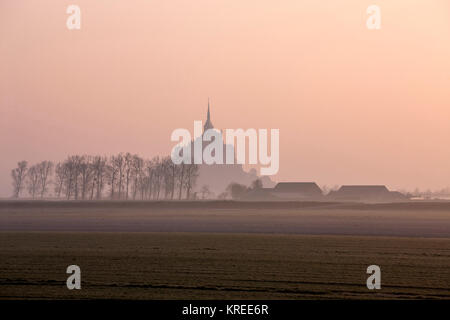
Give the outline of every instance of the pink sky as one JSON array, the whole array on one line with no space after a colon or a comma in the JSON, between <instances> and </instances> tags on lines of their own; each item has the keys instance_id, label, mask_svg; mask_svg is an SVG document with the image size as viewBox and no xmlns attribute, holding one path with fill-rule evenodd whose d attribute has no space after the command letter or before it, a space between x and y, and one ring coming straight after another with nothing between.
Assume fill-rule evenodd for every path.
<instances>
[{"instance_id":1,"label":"pink sky","mask_svg":"<svg viewBox=\"0 0 450 320\"><path fill-rule=\"evenodd\" d=\"M111 0L31 1L1 0L0 7L0 196L9 196L11 192L10 172L18 160L26 159L32 163L46 159L58 161L70 154L111 154L126 150L147 157L169 153L173 145L169 136L175 128L193 129L193 121L205 119L207 96L211 97L213 124L219 128L280 128L280 169L276 181L316 181L319 185L364 184L385 184L391 188L441 188L450 185L450 2L446 0L367 1L363 0L324 1L176 0ZM371 3L381 6L382 28L375 31L366 29L366 9ZM81 30L69 31L66 26L68 4L78 4L82 12Z\"/></svg>"}]
</instances>

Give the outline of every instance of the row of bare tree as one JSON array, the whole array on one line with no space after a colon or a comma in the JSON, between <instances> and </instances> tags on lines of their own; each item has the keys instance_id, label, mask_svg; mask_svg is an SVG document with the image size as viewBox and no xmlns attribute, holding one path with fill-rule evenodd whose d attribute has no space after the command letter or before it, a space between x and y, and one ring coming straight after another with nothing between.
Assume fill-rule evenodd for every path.
<instances>
[{"instance_id":1,"label":"row of bare tree","mask_svg":"<svg viewBox=\"0 0 450 320\"><path fill-rule=\"evenodd\" d=\"M191 199L196 196L193 191L198 175L198 165L192 164L185 164L175 165L169 157L162 158L156 157L150 160L145 160L137 155L119 153L110 157L79 155L70 156L64 161L55 165L49 161L44 161L29 167L26 161L19 162L16 168L12 170L11 174L13 181L13 197L19 198L25 189L32 198L52 196L49 187L53 186L53 197L78 200L109 199L139 200L178 199Z\"/></svg>"}]
</instances>

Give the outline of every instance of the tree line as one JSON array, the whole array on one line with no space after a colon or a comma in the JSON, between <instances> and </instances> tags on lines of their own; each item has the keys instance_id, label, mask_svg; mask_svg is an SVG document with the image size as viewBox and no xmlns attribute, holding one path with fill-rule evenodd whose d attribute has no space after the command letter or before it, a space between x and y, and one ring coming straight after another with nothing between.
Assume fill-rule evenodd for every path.
<instances>
[{"instance_id":1,"label":"tree line","mask_svg":"<svg viewBox=\"0 0 450 320\"><path fill-rule=\"evenodd\" d=\"M32 199L48 197L51 193L55 197L70 200L98 200L102 199L123 200L194 199L197 193L193 192L199 173L199 167L195 164L174 164L170 157L155 157L149 160L144 159L139 156L128 153L121 153L108 157L104 156L74 155L68 157L63 161L56 164L50 161L45 161L29 166L28 161L20 161L11 172L13 188L13 197L18 198L24 195L25 190Z\"/></svg>"}]
</instances>

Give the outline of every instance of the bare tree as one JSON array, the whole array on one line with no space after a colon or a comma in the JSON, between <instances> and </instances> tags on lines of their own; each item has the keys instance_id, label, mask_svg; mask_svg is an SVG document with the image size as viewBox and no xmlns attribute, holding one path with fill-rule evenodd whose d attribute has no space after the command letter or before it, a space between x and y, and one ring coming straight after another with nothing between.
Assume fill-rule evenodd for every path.
<instances>
[{"instance_id":1,"label":"bare tree","mask_svg":"<svg viewBox=\"0 0 450 320\"><path fill-rule=\"evenodd\" d=\"M170 199L173 200L175 191L176 183L176 179L177 175L179 172L180 167L173 163L173 162L169 156L167 159L167 164L168 170L169 180L168 180L170 188Z\"/></svg>"},{"instance_id":2,"label":"bare tree","mask_svg":"<svg viewBox=\"0 0 450 320\"><path fill-rule=\"evenodd\" d=\"M27 187L29 195L34 199L40 188L40 178L39 169L38 165L34 165L29 168L27 176Z\"/></svg>"},{"instance_id":3,"label":"bare tree","mask_svg":"<svg viewBox=\"0 0 450 320\"><path fill-rule=\"evenodd\" d=\"M123 184L124 180L125 162L125 158L123 154L121 153L115 157L115 166L117 167L118 171L118 198L121 199L122 197Z\"/></svg>"},{"instance_id":4,"label":"bare tree","mask_svg":"<svg viewBox=\"0 0 450 320\"><path fill-rule=\"evenodd\" d=\"M164 188L165 194L165 198L168 199L173 199L175 186L175 179L177 170L177 166L173 163L170 157L165 157L167 158L162 159L161 166L161 171L163 175Z\"/></svg>"},{"instance_id":5,"label":"bare tree","mask_svg":"<svg viewBox=\"0 0 450 320\"><path fill-rule=\"evenodd\" d=\"M186 167L186 177L185 181L186 195L186 199L190 199L191 195L191 191L196 184L196 183L198 176L199 169L198 165L194 164L187 164Z\"/></svg>"},{"instance_id":6,"label":"bare tree","mask_svg":"<svg viewBox=\"0 0 450 320\"><path fill-rule=\"evenodd\" d=\"M59 198L63 189L64 184L67 178L67 166L63 163L58 163L55 168L55 178L54 182L55 192L56 196Z\"/></svg>"},{"instance_id":7,"label":"bare tree","mask_svg":"<svg viewBox=\"0 0 450 320\"><path fill-rule=\"evenodd\" d=\"M13 180L13 196L14 198L18 198L20 197L20 193L24 187L25 183L24 182L26 177L27 171L27 165L28 165L27 161L21 161L17 163L17 168L16 168L11 171L11 175Z\"/></svg>"},{"instance_id":8,"label":"bare tree","mask_svg":"<svg viewBox=\"0 0 450 320\"><path fill-rule=\"evenodd\" d=\"M233 200L239 199L247 192L248 188L244 185L243 185L236 183L233 183L229 184L226 190L227 193L231 195L232 199L235 199Z\"/></svg>"},{"instance_id":9,"label":"bare tree","mask_svg":"<svg viewBox=\"0 0 450 320\"><path fill-rule=\"evenodd\" d=\"M133 166L133 157L130 153L126 153L124 157L124 162L125 182L125 199L128 200L129 195L129 191L130 181L132 180Z\"/></svg>"},{"instance_id":10,"label":"bare tree","mask_svg":"<svg viewBox=\"0 0 450 320\"><path fill-rule=\"evenodd\" d=\"M106 176L107 170L107 159L106 157L96 156L93 160L93 165L92 163L94 174L93 185L93 187L95 183L95 188L96 198L97 200L101 199L103 190L104 188L104 180ZM91 195L91 199L93 199L94 187L92 189Z\"/></svg>"},{"instance_id":11,"label":"bare tree","mask_svg":"<svg viewBox=\"0 0 450 320\"><path fill-rule=\"evenodd\" d=\"M41 199L45 197L44 196L47 191L50 177L52 173L53 167L53 163L50 161L44 161L37 165L39 175L40 195Z\"/></svg>"},{"instance_id":12,"label":"bare tree","mask_svg":"<svg viewBox=\"0 0 450 320\"><path fill-rule=\"evenodd\" d=\"M119 172L117 166L115 165L116 161L115 160L115 156L112 156L107 167L106 175L108 180L108 184L110 185L110 200L115 199L115 189L118 173Z\"/></svg>"},{"instance_id":13,"label":"bare tree","mask_svg":"<svg viewBox=\"0 0 450 320\"><path fill-rule=\"evenodd\" d=\"M208 198L209 197L211 193L210 189L208 185L203 185L201 189L200 188L200 193L203 200Z\"/></svg>"},{"instance_id":14,"label":"bare tree","mask_svg":"<svg viewBox=\"0 0 450 320\"><path fill-rule=\"evenodd\" d=\"M158 158L146 161L145 166L146 176L143 177L144 180L142 184L142 188L143 188L141 192L142 194L142 199L144 199L146 193L146 199L151 199L153 195L154 191L153 185L154 185L155 168L158 160Z\"/></svg>"},{"instance_id":15,"label":"bare tree","mask_svg":"<svg viewBox=\"0 0 450 320\"><path fill-rule=\"evenodd\" d=\"M58 168L59 172L56 174L63 175L63 188L66 194L66 197L69 201L72 197L77 201L79 194L79 186L80 180L79 178L83 161L83 156L74 155L70 156L63 162L62 167ZM61 183L61 178L57 178L58 182Z\"/></svg>"},{"instance_id":16,"label":"bare tree","mask_svg":"<svg viewBox=\"0 0 450 320\"><path fill-rule=\"evenodd\" d=\"M68 191L68 198L69 200L72 194L73 194L74 200L78 200L79 196L79 192L80 190L79 185L80 181L79 177L81 172L81 168L83 161L83 157L78 155L73 155L75 156L70 156L67 161L67 163L69 170L69 177L68 182L69 180Z\"/></svg>"},{"instance_id":17,"label":"bare tree","mask_svg":"<svg viewBox=\"0 0 450 320\"><path fill-rule=\"evenodd\" d=\"M225 191L221 193L216 197L221 200L227 200L225 199L229 198L229 193Z\"/></svg>"},{"instance_id":18,"label":"bare tree","mask_svg":"<svg viewBox=\"0 0 450 320\"><path fill-rule=\"evenodd\" d=\"M178 177L179 192L178 199L181 200L182 196L182 191L183 187L185 184L185 178L186 166L187 166L184 162L180 164L180 169Z\"/></svg>"},{"instance_id":19,"label":"bare tree","mask_svg":"<svg viewBox=\"0 0 450 320\"><path fill-rule=\"evenodd\" d=\"M94 187L92 181L93 183L95 172L94 167L92 161L92 157L88 156L84 156L80 158L80 161L78 165L79 166L81 189L81 197L83 200L87 199L88 194L90 193L92 199L93 189Z\"/></svg>"},{"instance_id":20,"label":"bare tree","mask_svg":"<svg viewBox=\"0 0 450 320\"><path fill-rule=\"evenodd\" d=\"M132 197L134 201L139 190L143 188L142 184L144 184L144 179L145 175L144 168L144 160L137 155L134 155L132 159L131 165L132 193Z\"/></svg>"},{"instance_id":21,"label":"bare tree","mask_svg":"<svg viewBox=\"0 0 450 320\"><path fill-rule=\"evenodd\" d=\"M160 193L162 189L164 180L164 175L162 161L159 157L156 157L152 159L151 164L151 168L149 168L151 174L149 183L150 183L151 196L148 198L151 198L157 200L160 198Z\"/></svg>"},{"instance_id":22,"label":"bare tree","mask_svg":"<svg viewBox=\"0 0 450 320\"><path fill-rule=\"evenodd\" d=\"M260 180L259 178L252 181L250 188L250 189L254 190L258 190L263 188L263 184L261 178Z\"/></svg>"},{"instance_id":23,"label":"bare tree","mask_svg":"<svg viewBox=\"0 0 450 320\"><path fill-rule=\"evenodd\" d=\"M121 153L116 156L112 156L110 159L109 171L109 175L111 187L111 199L116 199L114 198L121 199L122 197L123 183L124 177L125 163L125 159L122 153ZM117 184L118 194L115 193L116 189L115 188Z\"/></svg>"}]
</instances>

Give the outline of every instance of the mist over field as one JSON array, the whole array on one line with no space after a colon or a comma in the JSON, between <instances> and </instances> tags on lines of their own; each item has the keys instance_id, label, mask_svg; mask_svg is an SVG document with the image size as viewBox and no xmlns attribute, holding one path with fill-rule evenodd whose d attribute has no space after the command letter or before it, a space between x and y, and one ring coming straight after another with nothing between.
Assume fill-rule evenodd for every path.
<instances>
[{"instance_id":1,"label":"mist over field","mask_svg":"<svg viewBox=\"0 0 450 320\"><path fill-rule=\"evenodd\" d=\"M125 232L192 232L314 234L359 235L413 237L450 237L450 202L429 202L378 204L310 202L247 202L225 201L138 202L116 201L83 202L35 201L10 201L0 203L0 231L61 231L84 232L90 231Z\"/></svg>"}]
</instances>

